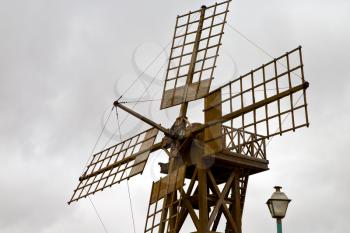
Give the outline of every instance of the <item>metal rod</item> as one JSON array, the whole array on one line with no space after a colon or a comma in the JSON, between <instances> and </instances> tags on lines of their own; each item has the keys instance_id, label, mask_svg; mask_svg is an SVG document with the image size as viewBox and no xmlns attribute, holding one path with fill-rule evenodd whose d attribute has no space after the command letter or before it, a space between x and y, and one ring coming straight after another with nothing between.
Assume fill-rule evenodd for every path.
<instances>
[{"instance_id":1,"label":"metal rod","mask_svg":"<svg viewBox=\"0 0 350 233\"><path fill-rule=\"evenodd\" d=\"M114 104L115 107L118 107L129 113L137 118L158 129L164 133L165 135L170 136L171 136L171 134L169 130L163 127L159 124L158 124L151 120L132 110L123 105L117 101L115 101Z\"/></svg>"},{"instance_id":2,"label":"metal rod","mask_svg":"<svg viewBox=\"0 0 350 233\"><path fill-rule=\"evenodd\" d=\"M277 233L282 233L282 221L279 217L276 221L277 225Z\"/></svg>"}]
</instances>

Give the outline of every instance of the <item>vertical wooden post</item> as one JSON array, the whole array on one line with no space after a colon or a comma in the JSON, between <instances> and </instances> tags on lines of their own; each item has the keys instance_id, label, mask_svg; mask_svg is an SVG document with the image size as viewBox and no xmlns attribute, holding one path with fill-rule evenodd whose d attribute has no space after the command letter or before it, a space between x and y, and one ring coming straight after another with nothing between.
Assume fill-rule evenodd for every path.
<instances>
[{"instance_id":1,"label":"vertical wooden post","mask_svg":"<svg viewBox=\"0 0 350 233\"><path fill-rule=\"evenodd\" d=\"M177 207L178 206L174 205L169 208L169 232L174 232L176 225L175 227L176 221L176 216L178 215L177 211ZM177 194L175 190L174 194L173 192L170 197L174 204L175 201L176 203L177 198Z\"/></svg>"},{"instance_id":2,"label":"vertical wooden post","mask_svg":"<svg viewBox=\"0 0 350 233\"><path fill-rule=\"evenodd\" d=\"M168 194L164 199L161 215L160 223L159 228L159 233L164 233L166 229L165 230L166 219L169 211L167 207L170 205L172 197L172 194ZM170 175L174 169L175 158L173 157L169 159L168 175Z\"/></svg>"},{"instance_id":3,"label":"vertical wooden post","mask_svg":"<svg viewBox=\"0 0 350 233\"><path fill-rule=\"evenodd\" d=\"M237 232L234 233L242 233L241 228L242 223L241 222L242 217L241 202L240 185L239 186L240 180L240 169L236 169L235 172L235 176L233 184L234 188L234 214L233 212L234 217L237 227Z\"/></svg>"},{"instance_id":4,"label":"vertical wooden post","mask_svg":"<svg viewBox=\"0 0 350 233\"><path fill-rule=\"evenodd\" d=\"M208 225L208 202L207 197L208 192L207 181L207 172L200 164L200 168L198 168L198 194L199 214L199 222L200 222L199 226L198 233L207 233L209 232Z\"/></svg>"},{"instance_id":5,"label":"vertical wooden post","mask_svg":"<svg viewBox=\"0 0 350 233\"><path fill-rule=\"evenodd\" d=\"M231 222L227 221L226 226L226 228L225 232L230 233L242 233L241 227L242 223L241 218L242 220L242 211L240 185L240 180L241 172L239 168L236 168L234 172L234 179L231 185L231 197L233 200L232 205L231 203L229 207L230 213L234 222L234 226L229 223ZM229 219L226 217L227 220Z\"/></svg>"}]
</instances>

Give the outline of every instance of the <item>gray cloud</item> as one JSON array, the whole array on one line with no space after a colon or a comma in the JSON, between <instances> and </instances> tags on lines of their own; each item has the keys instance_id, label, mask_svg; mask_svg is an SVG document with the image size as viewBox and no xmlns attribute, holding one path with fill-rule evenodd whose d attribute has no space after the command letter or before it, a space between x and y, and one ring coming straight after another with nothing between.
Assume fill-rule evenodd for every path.
<instances>
[{"instance_id":1,"label":"gray cloud","mask_svg":"<svg viewBox=\"0 0 350 233\"><path fill-rule=\"evenodd\" d=\"M65 205L101 129L101 123L118 93L124 91L137 75L132 59L133 52L139 46L135 58L136 64L142 70L171 39L176 15L198 7L200 3L184 1L128 1L32 1L6 0L0 2L0 141L0 157L2 166L0 170L0 232L9 233L25 232L29 233L102 232L102 228L88 200L83 200L70 206ZM288 135L274 138L269 147L270 171L251 177L246 202L243 225L245 232L274 232L275 226L264 203L270 195L275 184L281 184L292 200L284 226L286 232L346 232L350 230L347 220L350 206L346 199L349 194L348 150L350 109L349 105L350 91L349 70L350 32L347 25L350 20L350 3L344 0L328 1L233 1L228 22L273 55L277 56L299 45L303 45L306 77L311 84L308 93L311 127ZM231 79L234 73L241 74L271 59L227 27L214 85L218 85ZM109 232L127 233L132 231L126 183L92 197ZM161 158L153 156L144 174L130 181L138 233L142 233L151 183L158 171L156 164ZM159 102L136 106L137 110L166 125L172 120L177 108L157 114ZM138 82L133 89L125 95L128 99L138 97L145 86ZM121 128L126 137L137 120L130 117ZM147 73L152 78L165 60L165 54ZM155 99L161 96L161 85L153 84L149 92ZM114 116L106 128L113 133L116 126ZM111 135L104 134L98 147L102 147ZM201 105L197 103L191 110L200 109ZM165 77L162 71L157 80L161 80ZM201 118L194 112L192 118ZM122 119L126 114L120 112Z\"/></svg>"}]
</instances>

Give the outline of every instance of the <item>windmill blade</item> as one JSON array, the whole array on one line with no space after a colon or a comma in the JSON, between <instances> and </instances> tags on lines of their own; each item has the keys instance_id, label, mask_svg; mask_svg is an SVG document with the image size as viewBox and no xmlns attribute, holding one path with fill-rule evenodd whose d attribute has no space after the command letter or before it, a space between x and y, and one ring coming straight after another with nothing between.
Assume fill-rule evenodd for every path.
<instances>
[{"instance_id":1,"label":"windmill blade","mask_svg":"<svg viewBox=\"0 0 350 233\"><path fill-rule=\"evenodd\" d=\"M161 109L167 108L204 97L209 91L217 59L222 37L230 0L207 7L203 7L199 10L182 15L177 17L175 29L164 86L161 104Z\"/></svg>"},{"instance_id":2,"label":"windmill blade","mask_svg":"<svg viewBox=\"0 0 350 233\"><path fill-rule=\"evenodd\" d=\"M223 141L229 139L229 143L242 146L247 137L255 137L255 140L260 140L282 134L289 131L294 131L299 128L309 126L306 97L306 91L308 84L304 78L303 64L301 47L299 47L250 72L213 91L205 97L205 121L207 127L205 128L206 154L214 153L222 150L225 144ZM241 139L242 143L234 142Z\"/></svg>"},{"instance_id":3,"label":"windmill blade","mask_svg":"<svg viewBox=\"0 0 350 233\"><path fill-rule=\"evenodd\" d=\"M151 128L132 137L124 141L93 155L91 160L84 173L79 179L79 183L72 196L68 204L95 193L113 185L143 172L150 153L155 150L161 148L161 143L155 144L154 143L159 130L155 128Z\"/></svg>"},{"instance_id":4,"label":"windmill blade","mask_svg":"<svg viewBox=\"0 0 350 233\"><path fill-rule=\"evenodd\" d=\"M153 183L150 198L145 227L144 233L155 232L175 232L175 225L178 220L178 216L179 210L181 206L179 195L179 191L184 185L186 166L182 166L180 167L158 181Z\"/></svg>"}]
</instances>

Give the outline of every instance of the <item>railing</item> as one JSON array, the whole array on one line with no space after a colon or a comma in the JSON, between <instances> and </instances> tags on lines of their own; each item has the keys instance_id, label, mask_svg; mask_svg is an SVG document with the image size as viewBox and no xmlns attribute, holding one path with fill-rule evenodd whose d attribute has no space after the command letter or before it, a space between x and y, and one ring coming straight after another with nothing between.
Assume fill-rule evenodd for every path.
<instances>
[{"instance_id":1,"label":"railing","mask_svg":"<svg viewBox=\"0 0 350 233\"><path fill-rule=\"evenodd\" d=\"M239 154L245 156L262 159L266 159L266 150L265 137L252 133L238 129L232 128L227 126L223 126L223 130L224 140L225 149Z\"/></svg>"}]
</instances>

